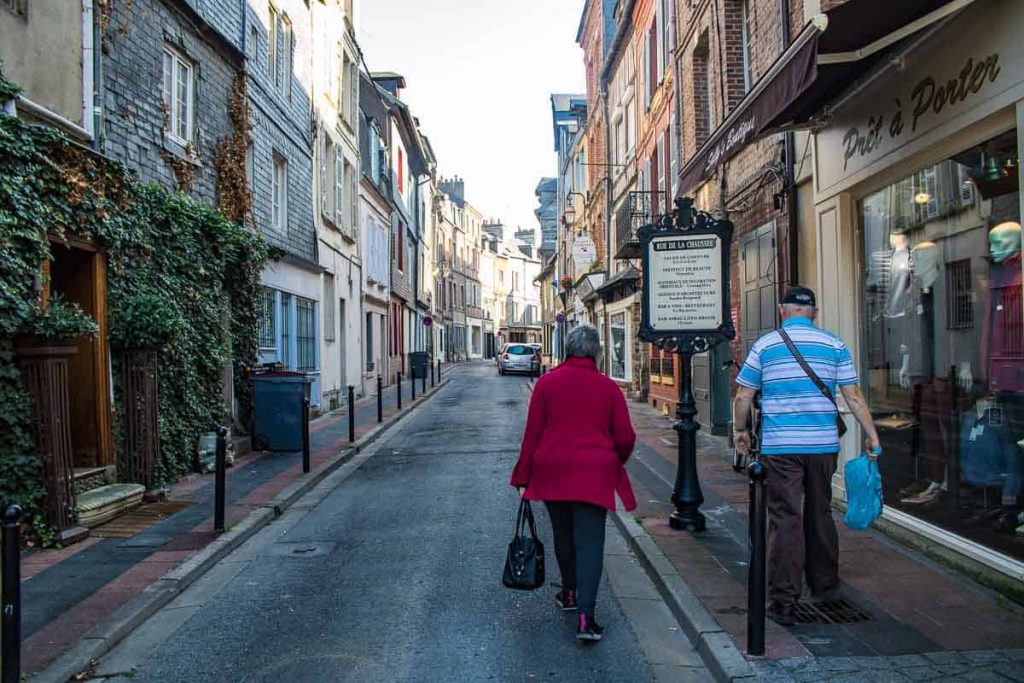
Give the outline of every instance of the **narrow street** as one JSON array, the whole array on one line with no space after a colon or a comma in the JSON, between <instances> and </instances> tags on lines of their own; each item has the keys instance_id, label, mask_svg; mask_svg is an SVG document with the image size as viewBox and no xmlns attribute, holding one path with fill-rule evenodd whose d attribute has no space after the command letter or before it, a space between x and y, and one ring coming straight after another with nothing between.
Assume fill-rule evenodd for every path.
<instances>
[{"instance_id":1,"label":"narrow street","mask_svg":"<svg viewBox=\"0 0 1024 683\"><path fill-rule=\"evenodd\" d=\"M453 370L450 384L391 433L342 468L279 519L250 540L113 650L92 673L96 679L120 683L128 681L506 681L539 679L565 681L710 680L699 659L612 525L608 529L606 577L598 605L598 617L608 630L604 641L596 646L579 646L572 636L573 616L558 613L551 598L558 577L545 513L537 513L549 563L548 585L533 593L517 593L500 586L500 571L517 501L506 480L516 457L529 396L525 377L498 377L492 364L476 364Z\"/></svg>"}]
</instances>

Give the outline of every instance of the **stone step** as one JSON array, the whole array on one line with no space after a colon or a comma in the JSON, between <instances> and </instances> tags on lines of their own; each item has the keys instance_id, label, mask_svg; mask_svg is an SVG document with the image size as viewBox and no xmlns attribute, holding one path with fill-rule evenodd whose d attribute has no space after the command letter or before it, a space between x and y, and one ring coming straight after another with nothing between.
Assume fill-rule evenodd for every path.
<instances>
[{"instance_id":1,"label":"stone step","mask_svg":"<svg viewBox=\"0 0 1024 683\"><path fill-rule=\"evenodd\" d=\"M131 483L121 483L102 486L86 492L78 496L76 508L78 515L78 524L90 528L94 528L141 504L145 490L143 485Z\"/></svg>"}]
</instances>

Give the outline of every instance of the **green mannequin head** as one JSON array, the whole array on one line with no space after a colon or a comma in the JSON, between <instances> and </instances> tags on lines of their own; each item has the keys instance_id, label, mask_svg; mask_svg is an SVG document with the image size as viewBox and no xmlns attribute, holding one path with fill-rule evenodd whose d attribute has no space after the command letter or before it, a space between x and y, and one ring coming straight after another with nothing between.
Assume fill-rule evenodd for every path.
<instances>
[{"instance_id":1,"label":"green mannequin head","mask_svg":"<svg viewBox=\"0 0 1024 683\"><path fill-rule=\"evenodd\" d=\"M1022 229L1020 224L1016 222L1005 222L997 225L989 231L989 241L990 255L996 263L1001 263L1021 252L1022 236Z\"/></svg>"}]
</instances>

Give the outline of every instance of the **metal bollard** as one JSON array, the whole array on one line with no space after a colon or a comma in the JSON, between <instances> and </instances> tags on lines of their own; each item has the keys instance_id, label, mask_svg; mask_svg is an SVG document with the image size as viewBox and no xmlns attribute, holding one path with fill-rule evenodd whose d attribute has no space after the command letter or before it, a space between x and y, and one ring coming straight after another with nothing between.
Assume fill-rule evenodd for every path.
<instances>
[{"instance_id":1,"label":"metal bollard","mask_svg":"<svg viewBox=\"0 0 1024 683\"><path fill-rule=\"evenodd\" d=\"M0 657L2 657L2 683L18 683L21 679L20 665L21 631L20 555L20 520L23 512L20 507L14 504L5 506L2 516L2 530L0 530L0 557L2 557L3 576L2 591L0 591Z\"/></svg>"},{"instance_id":2,"label":"metal bollard","mask_svg":"<svg viewBox=\"0 0 1024 683\"><path fill-rule=\"evenodd\" d=\"M415 369L410 373L411 395L411 400L415 402L416 396L416 382Z\"/></svg>"},{"instance_id":3,"label":"metal bollard","mask_svg":"<svg viewBox=\"0 0 1024 683\"><path fill-rule=\"evenodd\" d=\"M764 464L755 458L748 467L750 498L749 518L750 556L748 572L748 622L747 626L748 640L747 647L749 655L762 656L765 652L766 588L767 510L764 483L767 473Z\"/></svg>"},{"instance_id":4,"label":"metal bollard","mask_svg":"<svg viewBox=\"0 0 1024 683\"><path fill-rule=\"evenodd\" d=\"M432 388L436 386L435 383L435 372L434 363L430 363L431 382L431 386Z\"/></svg>"},{"instance_id":5,"label":"metal bollard","mask_svg":"<svg viewBox=\"0 0 1024 683\"><path fill-rule=\"evenodd\" d=\"M440 383L442 378L441 367L441 359L437 359L437 379L438 383Z\"/></svg>"},{"instance_id":6,"label":"metal bollard","mask_svg":"<svg viewBox=\"0 0 1024 683\"><path fill-rule=\"evenodd\" d=\"M424 370L421 380L421 394L425 396L427 392L426 381L426 367Z\"/></svg>"},{"instance_id":7,"label":"metal bollard","mask_svg":"<svg viewBox=\"0 0 1024 683\"><path fill-rule=\"evenodd\" d=\"M215 500L214 531L221 534L225 529L226 481L226 438L228 430L225 426L218 426L217 431L215 462Z\"/></svg>"},{"instance_id":8,"label":"metal bollard","mask_svg":"<svg viewBox=\"0 0 1024 683\"><path fill-rule=\"evenodd\" d=\"M349 424L349 439L350 443L354 443L355 439L355 409L354 386L349 384L348 389Z\"/></svg>"},{"instance_id":9,"label":"metal bollard","mask_svg":"<svg viewBox=\"0 0 1024 683\"><path fill-rule=\"evenodd\" d=\"M396 384L397 388L397 409L400 410L402 409L402 392L401 388L402 380L402 374L400 370L397 374L397 380Z\"/></svg>"},{"instance_id":10,"label":"metal bollard","mask_svg":"<svg viewBox=\"0 0 1024 683\"><path fill-rule=\"evenodd\" d=\"M304 396L302 406L302 461L303 473L309 473L311 468L310 447L310 399Z\"/></svg>"},{"instance_id":11,"label":"metal bollard","mask_svg":"<svg viewBox=\"0 0 1024 683\"><path fill-rule=\"evenodd\" d=\"M382 378L379 374L377 380L377 420L380 424L383 420L383 397L382 393L383 389Z\"/></svg>"}]
</instances>

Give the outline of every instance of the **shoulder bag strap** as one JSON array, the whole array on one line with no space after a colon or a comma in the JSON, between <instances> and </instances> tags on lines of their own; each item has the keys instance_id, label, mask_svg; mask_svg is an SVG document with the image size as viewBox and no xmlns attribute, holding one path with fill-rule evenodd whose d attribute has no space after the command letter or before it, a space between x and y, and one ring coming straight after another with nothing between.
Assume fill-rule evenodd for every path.
<instances>
[{"instance_id":1,"label":"shoulder bag strap","mask_svg":"<svg viewBox=\"0 0 1024 683\"><path fill-rule=\"evenodd\" d=\"M782 339L798 363L820 392L838 409L835 398L819 377L808 364L799 352L797 348L787 333L780 327L778 331Z\"/></svg>"}]
</instances>

